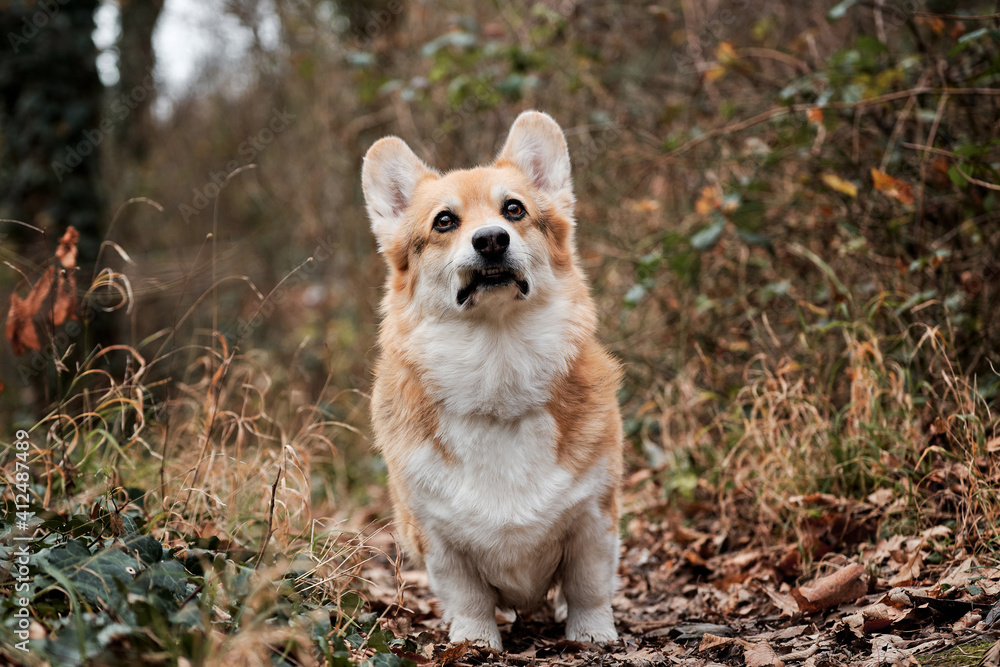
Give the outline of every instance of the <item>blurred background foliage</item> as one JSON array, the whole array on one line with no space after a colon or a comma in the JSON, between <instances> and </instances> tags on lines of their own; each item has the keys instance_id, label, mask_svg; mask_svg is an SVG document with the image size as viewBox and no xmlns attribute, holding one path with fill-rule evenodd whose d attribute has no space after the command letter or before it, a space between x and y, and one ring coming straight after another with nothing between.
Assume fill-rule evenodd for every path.
<instances>
[{"instance_id":1,"label":"blurred background foliage","mask_svg":"<svg viewBox=\"0 0 1000 667\"><path fill-rule=\"evenodd\" d=\"M230 351L251 356L291 423L306 406L355 430L337 430L332 479L314 487L318 499L336 506L381 474L363 436L384 267L371 238L359 184L360 157L377 137L398 134L427 162L444 170L490 160L518 111L535 107L553 115L566 131L574 168L581 255L599 304L602 336L626 367L622 395L634 468L652 467L666 497L681 503L724 499L749 506L748 540L756 521L780 530L783 499L812 490L861 497L886 484L901 490L948 484L952 474L985 480L995 472L993 417L998 385L994 369L1000 333L1000 228L997 211L1000 32L991 4L908 1L804 3L736 0L590 3L570 0L425 3L412 0L226 0L216 10L251 31L251 46L236 60L223 52L201 64L198 78L158 114L135 94L156 61L149 42L162 4L121 1L118 87L95 89L92 2L61 9L18 54L2 56L2 216L45 229L44 235L4 222L0 294L24 293L67 224L84 231L84 271L111 268L117 288L87 292L93 301L110 291L96 319L108 329L98 337L59 339L55 355L111 374L95 384L127 383L130 362L92 355L93 341L128 345L154 364L140 390L150 442L171 441L171 419L189 419L175 401L209 382ZM80 414L88 410L86 383L71 381L75 367L5 350L0 354L0 425L31 425L46 413ZM52 159L106 119L115 129L63 181L53 180ZM136 417L119 417L103 425L120 442L135 443ZM4 2L5 35L39 3ZM966 497L966 510L994 500L986 490ZM277 20L278 40L262 40L262 23ZM99 268L87 263L107 237ZM966 472L939 472L958 461Z\"/></svg>"},{"instance_id":2,"label":"blurred background foliage","mask_svg":"<svg viewBox=\"0 0 1000 667\"><path fill-rule=\"evenodd\" d=\"M832 550L943 525L928 560L995 552L1000 511L997 419L1000 270L1000 23L993 3L931 0L581 2L577 0L437 2L410 0L216 0L206 21L238 27L249 37L238 54L216 47L183 91L167 91L163 71L195 42L155 51L156 29L175 2L118 1L118 38L102 53L92 39L97 1L0 0L0 304L25 295L49 267L66 225L80 229L79 320L42 328L42 348L19 355L0 345L0 434L31 430L32 552L38 555L31 597L42 622L38 643L52 660L138 655L245 663L253 657L321 653L332 664L402 664L389 650L416 650L359 613L372 524L387 516L382 466L367 442L367 408L384 266L369 231L359 180L360 159L374 140L395 133L439 170L489 162L519 111L536 107L553 115L565 130L573 163L580 254L597 298L601 336L626 368L622 400L629 446L623 538L633 546L671 526L701 526L703 557L755 545L794 544L780 560L790 582ZM829 507L876 519L846 527L830 519ZM100 84L98 63L117 56L117 83ZM14 596L3 596L0 633L10 639ZM18 461L9 446L0 456L8 490ZM95 638L67 608L67 600L103 630ZM130 608L107 610L112 583ZM145 562L128 560L120 545L134 545Z\"/></svg>"}]
</instances>

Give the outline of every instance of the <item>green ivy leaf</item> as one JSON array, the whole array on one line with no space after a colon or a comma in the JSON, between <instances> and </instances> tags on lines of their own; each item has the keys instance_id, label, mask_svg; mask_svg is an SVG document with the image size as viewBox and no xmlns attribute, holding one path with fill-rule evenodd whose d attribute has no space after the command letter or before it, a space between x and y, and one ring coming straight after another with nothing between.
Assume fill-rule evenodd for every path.
<instances>
[{"instance_id":1,"label":"green ivy leaf","mask_svg":"<svg viewBox=\"0 0 1000 667\"><path fill-rule=\"evenodd\" d=\"M713 222L692 236L690 240L692 247L700 251L705 251L711 248L719 239L726 225L726 220L721 214L715 212Z\"/></svg>"}]
</instances>

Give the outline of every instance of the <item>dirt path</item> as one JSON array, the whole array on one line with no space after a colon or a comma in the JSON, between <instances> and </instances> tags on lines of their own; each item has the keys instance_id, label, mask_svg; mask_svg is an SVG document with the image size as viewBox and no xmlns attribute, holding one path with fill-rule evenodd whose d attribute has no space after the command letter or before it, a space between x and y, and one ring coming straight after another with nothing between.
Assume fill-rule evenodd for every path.
<instances>
[{"instance_id":1,"label":"dirt path","mask_svg":"<svg viewBox=\"0 0 1000 667\"><path fill-rule=\"evenodd\" d=\"M607 648L566 641L547 608L500 626L507 651L499 653L473 646L451 646L423 570L396 571L388 557L372 560L363 575L372 582L369 601L397 637L410 637L421 647L418 664L497 665L681 665L688 667L717 665L782 666L975 665L998 637L982 623L1000 595L1000 571L953 550L945 561L934 563L934 533L909 538L889 537L859 545L839 545L843 551L827 554L801 587L793 586L803 570L798 546L722 550L723 540L707 532L634 518L622 547L619 591L614 604L620 640ZM386 553L395 553L390 532L384 531L376 540Z\"/></svg>"}]
</instances>

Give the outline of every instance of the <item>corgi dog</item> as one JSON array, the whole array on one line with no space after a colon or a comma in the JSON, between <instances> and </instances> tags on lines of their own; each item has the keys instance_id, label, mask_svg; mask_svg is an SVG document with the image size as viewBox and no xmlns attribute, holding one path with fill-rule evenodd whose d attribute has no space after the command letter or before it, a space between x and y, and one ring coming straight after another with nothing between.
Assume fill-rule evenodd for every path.
<instances>
[{"instance_id":1,"label":"corgi dog","mask_svg":"<svg viewBox=\"0 0 1000 667\"><path fill-rule=\"evenodd\" d=\"M388 266L371 409L375 445L386 461L390 494L405 550L425 563L431 588L441 602L452 642L467 640L502 650L496 610L531 610L557 587L556 619L565 621L568 640L604 643L617 640L612 608L619 549L618 496L623 467L622 428L616 393L620 384L620 367L597 342L595 306L576 254L569 153L562 130L549 115L531 110L518 116L496 160L487 166L441 174L422 162L399 137L386 137L373 144L363 162L362 183L372 230Z\"/></svg>"}]
</instances>

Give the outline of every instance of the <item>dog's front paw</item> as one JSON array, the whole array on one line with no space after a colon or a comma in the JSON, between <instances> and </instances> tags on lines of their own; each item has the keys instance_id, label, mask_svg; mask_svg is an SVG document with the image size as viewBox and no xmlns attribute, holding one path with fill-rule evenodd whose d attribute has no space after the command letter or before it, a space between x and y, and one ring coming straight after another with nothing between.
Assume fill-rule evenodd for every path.
<instances>
[{"instance_id":1,"label":"dog's front paw","mask_svg":"<svg viewBox=\"0 0 1000 667\"><path fill-rule=\"evenodd\" d=\"M570 641L601 643L608 643L616 641L618 637L615 627L611 607L607 607L585 610L569 610L566 628L566 636Z\"/></svg>"},{"instance_id":2,"label":"dog's front paw","mask_svg":"<svg viewBox=\"0 0 1000 667\"><path fill-rule=\"evenodd\" d=\"M456 643L468 640L470 643L484 645L499 651L503 650L499 629L494 618L484 620L464 618L455 618L452 622L449 635L450 642Z\"/></svg>"}]
</instances>

